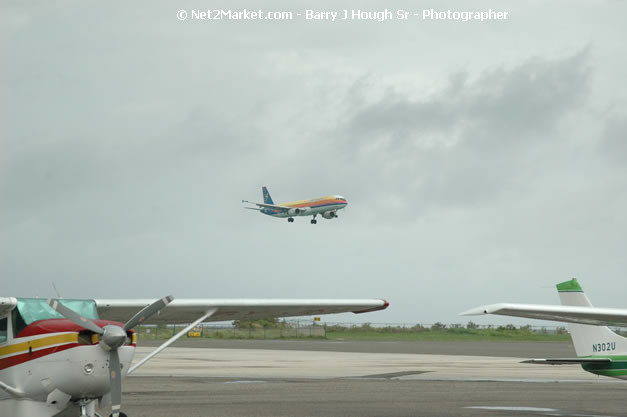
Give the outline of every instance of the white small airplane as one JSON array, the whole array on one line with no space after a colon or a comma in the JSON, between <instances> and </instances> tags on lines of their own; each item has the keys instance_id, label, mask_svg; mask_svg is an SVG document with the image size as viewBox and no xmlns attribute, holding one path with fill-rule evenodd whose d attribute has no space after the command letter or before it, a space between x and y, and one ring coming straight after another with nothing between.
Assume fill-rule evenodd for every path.
<instances>
[{"instance_id":1,"label":"white small airplane","mask_svg":"<svg viewBox=\"0 0 627 417\"><path fill-rule=\"evenodd\" d=\"M361 313L385 309L389 305L385 300L373 299L324 300L230 299L192 299L174 300L169 296L156 301L141 299L110 300L74 299L49 299L0 297L0 417L101 417L96 410L111 405L111 417L127 417L121 411L123 379L191 329L201 322L328 314L347 312ZM140 323L191 323L139 362L131 366L137 339L132 329Z\"/></svg>"},{"instance_id":2,"label":"white small airplane","mask_svg":"<svg viewBox=\"0 0 627 417\"><path fill-rule=\"evenodd\" d=\"M266 215L282 218L287 218L289 222L294 222L294 216L313 216L310 224L317 224L316 215L320 214L325 219L338 218L337 211L346 207L348 203L346 199L339 195L331 195L323 197L306 200L295 201L281 204L275 204L272 199L266 187L262 187L264 203L255 203L242 199L242 203L256 204L259 208L249 207L245 207L246 209L257 210Z\"/></svg>"},{"instance_id":3,"label":"white small airplane","mask_svg":"<svg viewBox=\"0 0 627 417\"><path fill-rule=\"evenodd\" d=\"M461 315L475 315L492 314L555 321L567 322L569 331L578 358L531 359L523 362L530 363L558 365L569 364L580 364L583 369L594 374L623 379L627 379L627 338L620 336L606 326L627 327L627 309L601 308L593 307L577 280L573 279L556 285L563 306L546 305L501 303L479 307L466 311Z\"/></svg>"}]
</instances>

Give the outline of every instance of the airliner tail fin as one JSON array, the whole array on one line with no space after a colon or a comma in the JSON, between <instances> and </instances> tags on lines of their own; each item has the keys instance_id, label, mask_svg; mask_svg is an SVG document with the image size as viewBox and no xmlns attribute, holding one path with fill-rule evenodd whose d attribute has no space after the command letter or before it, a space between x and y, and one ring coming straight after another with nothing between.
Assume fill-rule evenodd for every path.
<instances>
[{"instance_id":1,"label":"airliner tail fin","mask_svg":"<svg viewBox=\"0 0 627 417\"><path fill-rule=\"evenodd\" d=\"M263 186L262 188L263 198L265 204L274 204L274 203L268 191L267 187Z\"/></svg>"}]
</instances>

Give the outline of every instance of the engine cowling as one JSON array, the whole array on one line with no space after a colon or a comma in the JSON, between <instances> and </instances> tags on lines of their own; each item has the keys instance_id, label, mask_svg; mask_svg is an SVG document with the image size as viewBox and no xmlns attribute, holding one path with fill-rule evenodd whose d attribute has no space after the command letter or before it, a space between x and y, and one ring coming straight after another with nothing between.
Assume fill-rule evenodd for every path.
<instances>
[{"instance_id":1,"label":"engine cowling","mask_svg":"<svg viewBox=\"0 0 627 417\"><path fill-rule=\"evenodd\" d=\"M337 213L334 211L330 211L322 213L322 217L326 219L330 219L338 217Z\"/></svg>"},{"instance_id":2,"label":"engine cowling","mask_svg":"<svg viewBox=\"0 0 627 417\"><path fill-rule=\"evenodd\" d=\"M298 215L302 213L303 213L303 209L297 208L292 208L287 211L287 214L291 216Z\"/></svg>"}]
</instances>

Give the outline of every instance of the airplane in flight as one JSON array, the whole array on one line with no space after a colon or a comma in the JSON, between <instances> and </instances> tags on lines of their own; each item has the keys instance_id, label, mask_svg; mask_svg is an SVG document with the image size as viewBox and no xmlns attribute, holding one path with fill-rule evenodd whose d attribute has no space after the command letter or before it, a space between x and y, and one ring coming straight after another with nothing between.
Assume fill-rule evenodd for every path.
<instances>
[{"instance_id":1,"label":"airplane in flight","mask_svg":"<svg viewBox=\"0 0 627 417\"><path fill-rule=\"evenodd\" d=\"M623 379L627 379L627 338L619 335L606 326L621 327L627 327L627 309L622 309L593 307L578 281L574 278L556 285L562 306L549 305L500 303L474 308L460 315L477 315L492 314L544 320L567 322L569 331L577 356L576 358L532 359L523 362L528 363L557 365L572 364L580 364L583 369L594 374Z\"/></svg>"},{"instance_id":2,"label":"airplane in flight","mask_svg":"<svg viewBox=\"0 0 627 417\"><path fill-rule=\"evenodd\" d=\"M134 299L107 300L103 299L52 299L0 297L0 417L101 417L97 409L111 406L111 417L127 417L121 410L122 398L122 383L125 378L176 340L201 322L328 314L345 312L362 313L386 309L390 303L377 299L312 300L302 299L187 299L175 300L171 295L158 300ZM191 323L140 361L132 365L137 339L134 327L142 323L160 324Z\"/></svg>"},{"instance_id":3,"label":"airplane in flight","mask_svg":"<svg viewBox=\"0 0 627 417\"><path fill-rule=\"evenodd\" d=\"M260 208L249 207L245 207L246 209L257 210L266 215L282 218L287 218L289 222L294 222L294 216L314 216L311 220L311 224L317 224L316 216L319 214L326 219L332 219L338 217L337 211L345 208L348 203L346 199L339 195L331 195L323 197L306 200L295 201L281 204L275 204L272 199L266 186L262 188L264 203L258 203L242 200L242 203L247 203L256 205Z\"/></svg>"}]
</instances>

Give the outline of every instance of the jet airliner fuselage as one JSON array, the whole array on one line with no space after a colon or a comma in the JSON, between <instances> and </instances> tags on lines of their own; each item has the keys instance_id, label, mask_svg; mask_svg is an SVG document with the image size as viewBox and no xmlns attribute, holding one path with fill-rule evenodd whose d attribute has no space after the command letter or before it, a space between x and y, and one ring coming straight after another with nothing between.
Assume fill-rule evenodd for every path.
<instances>
[{"instance_id":1,"label":"jet airliner fuselage","mask_svg":"<svg viewBox=\"0 0 627 417\"><path fill-rule=\"evenodd\" d=\"M279 204L274 203L266 187L262 187L263 193L264 203L254 203L244 200L243 202L257 205L259 208L245 207L248 209L258 210L263 214L274 217L287 218L289 222L293 222L295 216L313 216L311 223L316 224L317 222L316 217L319 213L324 219L332 219L338 217L337 211L345 208L348 203L346 199L339 195L330 195L318 198L290 202Z\"/></svg>"}]
</instances>

